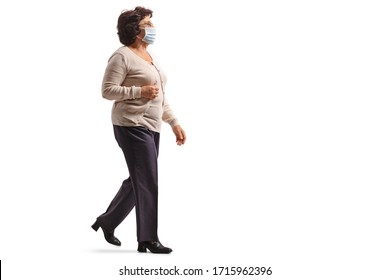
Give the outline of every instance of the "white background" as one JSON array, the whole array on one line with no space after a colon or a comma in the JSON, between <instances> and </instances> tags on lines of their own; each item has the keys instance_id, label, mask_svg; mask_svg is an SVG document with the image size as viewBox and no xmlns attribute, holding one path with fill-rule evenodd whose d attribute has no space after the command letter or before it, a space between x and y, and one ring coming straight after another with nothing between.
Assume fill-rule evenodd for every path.
<instances>
[{"instance_id":1,"label":"white background","mask_svg":"<svg viewBox=\"0 0 390 280\"><path fill-rule=\"evenodd\" d=\"M271 266L274 274L268 279L390 279L389 209L390 135L389 131L390 11L386 1L251 1L247 0L235 1L14 1L0 2L0 55L1 87L0 118L1 132L0 255L3 279L148 279L152 277L119 276L119 268L167 268L200 268L211 270L206 277L164 277L168 279L259 279L252 276L211 276L213 266ZM113 137L110 115L111 103L101 97L100 86L107 59L120 45L116 33L116 20L123 9L132 9L137 5L152 8L158 35L155 45L151 46L168 76L167 95L189 139L183 147L177 147L171 129L165 124L161 134L159 234L162 243L175 251L169 255L139 254L136 250L135 216L133 212L115 231L123 245L119 248L106 244L101 231L95 233L90 227L97 216L103 213L127 174L123 156Z\"/></svg>"}]
</instances>

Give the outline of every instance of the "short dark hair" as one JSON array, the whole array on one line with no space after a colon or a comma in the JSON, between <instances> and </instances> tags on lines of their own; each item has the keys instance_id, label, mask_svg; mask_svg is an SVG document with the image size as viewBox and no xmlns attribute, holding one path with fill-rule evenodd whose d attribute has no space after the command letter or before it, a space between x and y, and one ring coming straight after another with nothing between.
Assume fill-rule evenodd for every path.
<instances>
[{"instance_id":1,"label":"short dark hair","mask_svg":"<svg viewBox=\"0 0 390 280\"><path fill-rule=\"evenodd\" d=\"M118 18L117 28L118 32L117 32L120 41L123 45L128 46L134 43L137 35L142 31L139 27L139 22L148 16L152 17L153 11L149 9L142 7L138 6L133 10L123 10Z\"/></svg>"}]
</instances>

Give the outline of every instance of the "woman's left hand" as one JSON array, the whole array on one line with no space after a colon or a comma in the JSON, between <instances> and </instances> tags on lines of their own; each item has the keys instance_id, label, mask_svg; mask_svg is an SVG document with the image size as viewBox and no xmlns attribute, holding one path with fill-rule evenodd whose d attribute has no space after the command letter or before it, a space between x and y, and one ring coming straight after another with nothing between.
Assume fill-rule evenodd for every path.
<instances>
[{"instance_id":1,"label":"woman's left hand","mask_svg":"<svg viewBox=\"0 0 390 280\"><path fill-rule=\"evenodd\" d=\"M184 144L186 140L186 135L184 131L180 126L181 125L177 125L172 128L172 129L176 137L176 144L180 146Z\"/></svg>"}]
</instances>

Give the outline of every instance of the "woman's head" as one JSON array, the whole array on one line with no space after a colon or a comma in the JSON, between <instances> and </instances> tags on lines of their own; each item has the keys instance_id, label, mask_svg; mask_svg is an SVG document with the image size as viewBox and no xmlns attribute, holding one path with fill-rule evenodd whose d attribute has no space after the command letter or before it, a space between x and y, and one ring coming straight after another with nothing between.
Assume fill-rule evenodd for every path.
<instances>
[{"instance_id":1,"label":"woman's head","mask_svg":"<svg viewBox=\"0 0 390 280\"><path fill-rule=\"evenodd\" d=\"M119 31L117 32L120 41L123 45L128 46L135 42L137 36L141 33L140 22L145 20L145 18L149 19L153 16L153 11L149 9L138 6L133 10L126 10L121 13L118 19L117 30Z\"/></svg>"}]
</instances>

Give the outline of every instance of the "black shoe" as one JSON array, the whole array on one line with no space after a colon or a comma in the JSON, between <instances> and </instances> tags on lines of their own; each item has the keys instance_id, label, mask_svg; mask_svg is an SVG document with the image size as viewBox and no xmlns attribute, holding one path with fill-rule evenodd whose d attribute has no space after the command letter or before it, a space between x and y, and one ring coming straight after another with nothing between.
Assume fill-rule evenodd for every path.
<instances>
[{"instance_id":1,"label":"black shoe","mask_svg":"<svg viewBox=\"0 0 390 280\"><path fill-rule=\"evenodd\" d=\"M172 252L172 249L164 246L158 241L146 241L144 242L139 242L138 247L138 252L144 252L148 251L145 249L149 249L150 252L155 253L167 254Z\"/></svg>"},{"instance_id":2,"label":"black shoe","mask_svg":"<svg viewBox=\"0 0 390 280\"><path fill-rule=\"evenodd\" d=\"M101 228L104 234L105 240L109 243L113 245L120 246L121 246L121 241L120 243L119 239L114 236L114 231L110 232L109 232L99 225L98 221L96 221L92 226L92 227L96 232L99 228L99 227Z\"/></svg>"}]
</instances>

